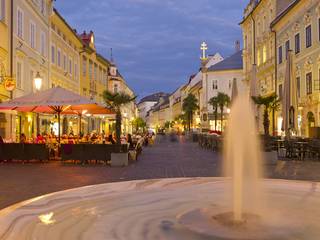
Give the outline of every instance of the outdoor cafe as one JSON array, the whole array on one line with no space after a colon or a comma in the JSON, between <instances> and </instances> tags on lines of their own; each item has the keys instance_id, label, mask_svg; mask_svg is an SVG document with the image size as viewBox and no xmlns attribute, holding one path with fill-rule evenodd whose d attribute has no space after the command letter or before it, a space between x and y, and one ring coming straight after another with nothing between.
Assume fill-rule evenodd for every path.
<instances>
[{"instance_id":1,"label":"outdoor cafe","mask_svg":"<svg viewBox=\"0 0 320 240\"><path fill-rule=\"evenodd\" d=\"M136 160L137 152L140 152L144 139L140 136L130 136L130 140L127 136L122 136L121 143L117 145L114 134L106 134L103 130L102 132L94 131L85 135L81 131L82 118L87 115L111 116L115 113L109 108L80 95L59 87L55 87L47 90L34 93L0 104L0 111L15 111L19 113L32 113L37 115L42 114L57 116L57 131L51 130L41 134L38 130L36 136L28 137L23 133L20 134L18 142L5 143L1 137L0 141L0 161L11 161L15 160L28 161L34 160L45 161L52 159L60 159L64 162L69 161L84 163L95 162L95 163L102 162L106 164L111 162L112 154L122 154L128 158L129 155ZM78 132L62 133L61 116L76 116L79 122ZM128 164L124 161L124 165Z\"/></svg>"}]
</instances>

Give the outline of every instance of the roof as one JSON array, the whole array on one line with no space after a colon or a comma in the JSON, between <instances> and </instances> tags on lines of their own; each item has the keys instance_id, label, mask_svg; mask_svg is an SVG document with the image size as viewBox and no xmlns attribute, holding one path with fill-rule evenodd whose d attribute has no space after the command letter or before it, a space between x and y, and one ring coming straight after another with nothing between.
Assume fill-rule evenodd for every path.
<instances>
[{"instance_id":1,"label":"roof","mask_svg":"<svg viewBox=\"0 0 320 240\"><path fill-rule=\"evenodd\" d=\"M169 95L166 95L162 97L163 99L163 101L162 102L158 102L152 109L153 112L155 112L165 108L169 107L169 103L170 103L169 99Z\"/></svg>"},{"instance_id":2,"label":"roof","mask_svg":"<svg viewBox=\"0 0 320 240\"><path fill-rule=\"evenodd\" d=\"M88 33L87 34L85 30L83 33L78 36L82 39L82 40L84 44L86 44L88 47L91 41L91 38L93 34L93 31L91 31Z\"/></svg>"},{"instance_id":3,"label":"roof","mask_svg":"<svg viewBox=\"0 0 320 240\"><path fill-rule=\"evenodd\" d=\"M109 65L111 65L111 62L106 58L102 55L98 53L96 53L97 58L98 58L105 62Z\"/></svg>"},{"instance_id":4,"label":"roof","mask_svg":"<svg viewBox=\"0 0 320 240\"><path fill-rule=\"evenodd\" d=\"M256 9L260 4L262 1L260 0L251 0L247 7L250 5L254 4L254 6L252 10L251 9L250 13L247 14L239 24L240 24L240 25L246 21L249 17Z\"/></svg>"},{"instance_id":5,"label":"roof","mask_svg":"<svg viewBox=\"0 0 320 240\"><path fill-rule=\"evenodd\" d=\"M277 24L288 12L291 12L289 11L295 7L293 6L295 6L302 0L296 0L294 1L286 8L272 21L270 25L271 27L271 28Z\"/></svg>"},{"instance_id":6,"label":"roof","mask_svg":"<svg viewBox=\"0 0 320 240\"><path fill-rule=\"evenodd\" d=\"M157 92L159 93L155 93L151 95L149 95L145 97L140 100L139 104L145 102L158 102L160 98L169 95L163 92Z\"/></svg>"},{"instance_id":7,"label":"roof","mask_svg":"<svg viewBox=\"0 0 320 240\"><path fill-rule=\"evenodd\" d=\"M226 58L220 62L208 68L208 71L214 71L233 70L243 69L243 65L242 50L239 51L231 56Z\"/></svg>"},{"instance_id":8,"label":"roof","mask_svg":"<svg viewBox=\"0 0 320 240\"><path fill-rule=\"evenodd\" d=\"M68 23L61 15L56 8L53 8L54 13L59 17L62 21L69 29L80 42L82 43L82 40L78 35L75 29L72 28Z\"/></svg>"}]
</instances>

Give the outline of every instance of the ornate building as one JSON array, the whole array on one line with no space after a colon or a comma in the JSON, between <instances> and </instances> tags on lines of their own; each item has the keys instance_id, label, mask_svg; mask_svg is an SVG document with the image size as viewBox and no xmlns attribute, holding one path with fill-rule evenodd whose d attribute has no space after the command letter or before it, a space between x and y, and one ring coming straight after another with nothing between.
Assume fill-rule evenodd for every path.
<instances>
[{"instance_id":1,"label":"ornate building","mask_svg":"<svg viewBox=\"0 0 320 240\"><path fill-rule=\"evenodd\" d=\"M8 100L10 98L10 94L5 86L10 78L10 63L9 59L10 53L9 30L10 17L9 10L10 12L9 0L0 0L0 58L0 102ZM10 124L6 124L11 120L9 114L0 113L0 136L6 137L10 137Z\"/></svg>"},{"instance_id":2,"label":"ornate building","mask_svg":"<svg viewBox=\"0 0 320 240\"><path fill-rule=\"evenodd\" d=\"M267 96L275 92L276 92L277 81L276 60L276 50L275 45L276 39L276 35L270 27L271 22L276 18L278 14L282 12L293 0L251 0L245 9L243 19L240 24L243 31L243 57L244 79L251 88L251 95L256 95ZM263 127L262 124L262 108L260 113L258 113L259 124L259 128L262 132ZM271 122L270 127L274 124Z\"/></svg>"},{"instance_id":3,"label":"ornate building","mask_svg":"<svg viewBox=\"0 0 320 240\"><path fill-rule=\"evenodd\" d=\"M281 96L282 92L285 87L284 82L286 71L288 51L291 50L292 60L292 72L291 81L295 82L296 90L291 94L296 94L297 98L297 105L295 109L295 119L298 135L308 136L312 136L311 127L320 127L320 4L318 0L303 0L305 1L296 0L284 9L272 23L272 28L275 32L277 36L277 40L276 44L278 63L277 73L278 77L277 86L277 93ZM278 116L278 128L280 131L281 114L279 111Z\"/></svg>"},{"instance_id":4,"label":"ornate building","mask_svg":"<svg viewBox=\"0 0 320 240\"><path fill-rule=\"evenodd\" d=\"M51 17L51 28L50 35L51 33L50 60L50 78L52 87L56 86L60 86L64 88L74 92L79 93L80 87L80 59L79 52L82 51L82 41L76 33L59 13L55 8Z\"/></svg>"}]
</instances>

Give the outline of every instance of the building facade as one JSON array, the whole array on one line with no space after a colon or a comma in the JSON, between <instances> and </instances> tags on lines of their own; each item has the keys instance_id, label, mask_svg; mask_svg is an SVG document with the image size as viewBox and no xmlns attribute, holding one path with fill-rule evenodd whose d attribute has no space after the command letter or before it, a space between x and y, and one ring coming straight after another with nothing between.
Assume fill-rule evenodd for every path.
<instances>
[{"instance_id":1,"label":"building facade","mask_svg":"<svg viewBox=\"0 0 320 240\"><path fill-rule=\"evenodd\" d=\"M79 53L82 49L83 45L81 40L76 33L59 13L55 8L51 17L50 40L50 81L52 87L59 86L79 94L80 88L80 58Z\"/></svg>"},{"instance_id":2,"label":"building facade","mask_svg":"<svg viewBox=\"0 0 320 240\"><path fill-rule=\"evenodd\" d=\"M13 32L11 41L12 43L13 51L11 60L13 63L13 76L15 80L15 88L11 95L14 98L29 94L37 91L34 79L36 76L40 76L42 80L41 91L50 87L50 54L49 50L50 36L50 16L52 13L52 0L43 0L39 1L33 0L27 0L25 1L13 1L13 22ZM40 122L36 115L31 113L18 113L12 128L15 129L16 134L16 138L18 138L19 134L23 133L28 137L35 135L40 124Z\"/></svg>"},{"instance_id":3,"label":"building facade","mask_svg":"<svg viewBox=\"0 0 320 240\"><path fill-rule=\"evenodd\" d=\"M0 102L8 100L10 97L10 93L5 86L11 80L10 69L10 47L9 34L10 30L9 26L10 22L10 9L9 0L0 0L0 58ZM9 122L12 116L4 113L0 113L0 136L3 136L5 138L11 136L10 126Z\"/></svg>"},{"instance_id":4,"label":"building facade","mask_svg":"<svg viewBox=\"0 0 320 240\"><path fill-rule=\"evenodd\" d=\"M213 130L223 130L225 123L218 120L216 124L213 112L213 107L209 103L210 99L217 96L219 92L223 93L227 95L232 99L232 89L237 89L238 94L242 94L248 90L247 85L243 79L243 70L242 51L239 51L234 54L226 58L220 62L208 68L203 69L203 78L202 82L204 91L207 93L203 94L202 107L202 117L201 121L202 131ZM228 113L227 108L224 111L227 116ZM234 83L237 86L233 86Z\"/></svg>"},{"instance_id":5,"label":"building facade","mask_svg":"<svg viewBox=\"0 0 320 240\"><path fill-rule=\"evenodd\" d=\"M320 3L316 0L306 0L304 1L296 0L284 9L272 23L272 29L277 33L277 41L276 43L278 64L277 73L278 77L277 88L278 95L281 96L284 88L284 80L286 76L286 69L288 58L288 51L291 50L292 72L291 81L295 82L296 90L291 94L296 94L297 100L297 106L295 106L295 113L294 120L297 124L296 134L304 136L312 136L311 128L320 126L320 36ZM282 119L280 110L277 115L278 122L277 127L279 133L281 130L281 124Z\"/></svg>"}]
</instances>

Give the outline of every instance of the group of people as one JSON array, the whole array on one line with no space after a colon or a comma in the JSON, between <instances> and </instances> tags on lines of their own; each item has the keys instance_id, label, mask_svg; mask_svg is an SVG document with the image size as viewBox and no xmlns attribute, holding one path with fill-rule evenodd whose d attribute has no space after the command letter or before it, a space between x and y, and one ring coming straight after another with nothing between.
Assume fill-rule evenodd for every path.
<instances>
[{"instance_id":1,"label":"group of people","mask_svg":"<svg viewBox=\"0 0 320 240\"><path fill-rule=\"evenodd\" d=\"M117 144L116 134L114 132L113 134L97 133L94 131L89 134L85 134L75 135L72 133L68 134L70 135L64 134L61 136L60 143L67 144L87 143L96 144ZM37 134L37 136L33 136L29 138L23 133L21 133L19 141L20 143L41 144L45 144L49 145L58 143L58 138L53 134ZM132 136L131 134L122 135L120 141L121 139L121 144L128 144L130 148L134 148L136 143L140 138L144 137L144 145L148 145L152 143L154 137L154 133L147 133L145 134L136 134ZM0 144L5 142L4 140L0 135Z\"/></svg>"}]
</instances>

